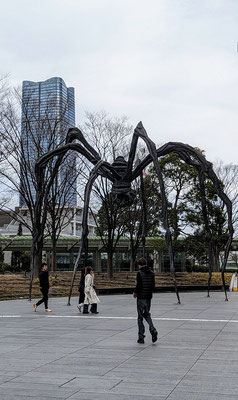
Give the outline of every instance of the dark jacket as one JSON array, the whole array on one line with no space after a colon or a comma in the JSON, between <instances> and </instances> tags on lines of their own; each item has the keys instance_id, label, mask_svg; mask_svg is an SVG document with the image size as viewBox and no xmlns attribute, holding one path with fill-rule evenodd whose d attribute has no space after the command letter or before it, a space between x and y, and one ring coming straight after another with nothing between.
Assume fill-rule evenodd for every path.
<instances>
[{"instance_id":1,"label":"dark jacket","mask_svg":"<svg viewBox=\"0 0 238 400\"><path fill-rule=\"evenodd\" d=\"M85 283L85 274L82 274L80 280L78 289L80 291L78 292L83 291L84 291Z\"/></svg>"},{"instance_id":2,"label":"dark jacket","mask_svg":"<svg viewBox=\"0 0 238 400\"><path fill-rule=\"evenodd\" d=\"M136 281L136 287L134 291L137 295L137 298L144 299L151 299L153 295L153 291L155 287L155 276L153 271L147 266L144 266L138 271Z\"/></svg>"},{"instance_id":3,"label":"dark jacket","mask_svg":"<svg viewBox=\"0 0 238 400\"><path fill-rule=\"evenodd\" d=\"M84 303L85 295L84 291L85 285L85 267L82 271L81 269L81 278L79 284L79 289L78 287L79 293L79 304Z\"/></svg>"},{"instance_id":4,"label":"dark jacket","mask_svg":"<svg viewBox=\"0 0 238 400\"><path fill-rule=\"evenodd\" d=\"M40 287L43 291L48 291L49 289L49 278L48 271L44 271L42 270L39 275Z\"/></svg>"}]
</instances>

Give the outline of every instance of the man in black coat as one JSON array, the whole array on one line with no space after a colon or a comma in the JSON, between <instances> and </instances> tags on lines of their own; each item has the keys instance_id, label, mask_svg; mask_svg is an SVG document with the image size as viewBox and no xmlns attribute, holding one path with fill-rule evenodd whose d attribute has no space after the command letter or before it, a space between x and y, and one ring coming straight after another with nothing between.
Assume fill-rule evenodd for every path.
<instances>
[{"instance_id":1,"label":"man in black coat","mask_svg":"<svg viewBox=\"0 0 238 400\"><path fill-rule=\"evenodd\" d=\"M39 275L40 287L41 293L42 291L43 298L33 305L34 311L36 311L38 306L44 302L46 312L51 312L51 311L48 307L48 298L49 284L48 267L46 263L42 263L42 267L41 271Z\"/></svg>"},{"instance_id":2,"label":"man in black coat","mask_svg":"<svg viewBox=\"0 0 238 400\"><path fill-rule=\"evenodd\" d=\"M155 279L154 272L146 265L146 261L144 258L140 258L138 261L139 270L137 274L136 281L136 287L132 296L137 299L138 324L138 338L137 343L144 343L144 337L145 329L143 321L143 317L149 325L149 329L152 336L152 343L156 342L157 340L158 333L153 324L150 313L151 301L153 295L153 291L155 286Z\"/></svg>"}]
</instances>

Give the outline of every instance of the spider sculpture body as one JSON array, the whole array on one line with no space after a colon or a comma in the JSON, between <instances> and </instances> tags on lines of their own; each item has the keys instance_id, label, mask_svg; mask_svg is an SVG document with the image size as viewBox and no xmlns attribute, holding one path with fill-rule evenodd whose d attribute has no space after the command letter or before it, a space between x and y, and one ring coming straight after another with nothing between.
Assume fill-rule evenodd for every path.
<instances>
[{"instance_id":1,"label":"spider sculpture body","mask_svg":"<svg viewBox=\"0 0 238 400\"><path fill-rule=\"evenodd\" d=\"M116 158L116 159L111 165L113 169L114 177L114 179L112 187L112 195L115 200L118 204L120 207L129 206L134 202L135 198L135 194L133 190L131 188L131 182L127 180L124 179L127 169L127 163L124 158L125 157L120 156Z\"/></svg>"},{"instance_id":2,"label":"spider sculpture body","mask_svg":"<svg viewBox=\"0 0 238 400\"><path fill-rule=\"evenodd\" d=\"M78 128L71 128L68 132L65 145L47 153L40 157L36 163L35 170L38 185L37 196L40 196L42 180L42 173L45 166L53 157L57 157L54 174L56 174L59 167L68 151L76 151L87 158L94 165L85 188L84 199L84 204L82 224L82 234L79 252L75 264L71 284L68 302L69 306L74 281L77 269L84 253L85 264L87 262L88 248L88 228L87 224L90 196L93 184L95 180L98 176L102 176L108 179L112 182L112 194L117 202L123 206L130 205L134 202L135 194L131 188L131 184L137 177L141 176L142 172L147 165L153 163L158 178L163 212L163 223L165 231L165 238L168 249L170 262L170 271L173 278L176 293L179 304L180 299L176 283L174 261L174 254L171 234L168 219L168 215L167 202L162 174L158 160L161 157L171 153L177 153L184 162L196 168L198 172L203 215L209 252L209 264L208 297L210 288L212 257L212 239L206 202L204 175L206 174L213 183L218 195L225 205L227 212L229 234L227 240L222 270L222 280L225 293L225 299L227 299L224 276L224 272L228 257L233 235L232 216L232 206L230 201L224 192L221 186L218 178L212 168L212 164L207 161L204 156L191 146L178 142L170 142L157 149L154 143L148 136L141 122L135 128L132 140L129 154L127 162L123 157L117 157L115 161L111 164L105 161L101 160L100 156L88 142ZM137 145L139 137L145 142L148 150L148 155L140 162L135 166L134 164ZM145 236L142 241L145 243Z\"/></svg>"}]
</instances>

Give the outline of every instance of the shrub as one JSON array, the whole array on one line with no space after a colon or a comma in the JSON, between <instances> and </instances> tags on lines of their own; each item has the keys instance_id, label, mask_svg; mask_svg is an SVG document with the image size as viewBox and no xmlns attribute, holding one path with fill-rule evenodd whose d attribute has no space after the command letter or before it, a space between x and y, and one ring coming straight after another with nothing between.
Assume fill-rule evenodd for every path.
<instances>
[{"instance_id":1,"label":"shrub","mask_svg":"<svg viewBox=\"0 0 238 400\"><path fill-rule=\"evenodd\" d=\"M186 263L186 271L190 273L191 272L207 272L209 271L207 266L199 265L192 265L188 263Z\"/></svg>"},{"instance_id":2,"label":"shrub","mask_svg":"<svg viewBox=\"0 0 238 400\"><path fill-rule=\"evenodd\" d=\"M12 273L14 272L13 268L10 264L6 263L4 263L4 262L0 264L0 273L6 273L4 272Z\"/></svg>"}]
</instances>

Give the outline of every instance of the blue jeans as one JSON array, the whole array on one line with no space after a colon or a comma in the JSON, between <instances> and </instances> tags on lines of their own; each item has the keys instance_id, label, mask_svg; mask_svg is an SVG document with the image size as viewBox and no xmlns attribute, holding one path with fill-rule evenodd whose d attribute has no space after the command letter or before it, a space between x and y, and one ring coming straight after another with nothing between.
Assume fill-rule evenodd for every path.
<instances>
[{"instance_id":1,"label":"blue jeans","mask_svg":"<svg viewBox=\"0 0 238 400\"><path fill-rule=\"evenodd\" d=\"M149 326L150 333L151 333L156 330L153 324L151 317L150 310L151 304L151 300L149 299L143 299L137 298L137 302L138 322L138 333L139 339L143 339L144 337L145 329L143 321L143 317L145 319Z\"/></svg>"}]
</instances>

